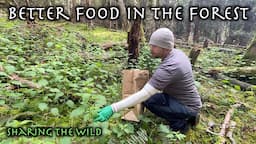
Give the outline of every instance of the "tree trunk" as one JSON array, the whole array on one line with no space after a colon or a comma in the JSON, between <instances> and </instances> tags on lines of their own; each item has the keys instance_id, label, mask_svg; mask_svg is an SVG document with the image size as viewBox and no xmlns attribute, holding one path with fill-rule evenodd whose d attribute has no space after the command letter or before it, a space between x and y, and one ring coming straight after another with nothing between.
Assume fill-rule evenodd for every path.
<instances>
[{"instance_id":1,"label":"tree trunk","mask_svg":"<svg viewBox=\"0 0 256 144\"><path fill-rule=\"evenodd\" d=\"M194 38L195 24L192 22L190 22L189 25L189 29L188 38L188 42L189 44L193 44L194 42Z\"/></svg>"},{"instance_id":2,"label":"tree trunk","mask_svg":"<svg viewBox=\"0 0 256 144\"><path fill-rule=\"evenodd\" d=\"M71 22L74 23L76 22L76 9L75 11L76 4L76 0L72 0L71 11L70 9L71 15Z\"/></svg>"},{"instance_id":3,"label":"tree trunk","mask_svg":"<svg viewBox=\"0 0 256 144\"><path fill-rule=\"evenodd\" d=\"M151 34L155 31L156 27L156 22L153 17L153 13L151 12L146 12L146 16L144 20L143 21L143 25L145 33L145 37L147 41L149 41ZM151 4L149 0L147 3L146 6L146 11L150 11L150 7L156 7L157 2L155 1L157 0L152 0Z\"/></svg>"},{"instance_id":4,"label":"tree trunk","mask_svg":"<svg viewBox=\"0 0 256 144\"><path fill-rule=\"evenodd\" d=\"M123 0L118 0L118 4L120 8L120 14L121 26L123 30L127 31L128 29L128 22L126 18L127 16L126 17L127 14L124 2Z\"/></svg>"},{"instance_id":5,"label":"tree trunk","mask_svg":"<svg viewBox=\"0 0 256 144\"><path fill-rule=\"evenodd\" d=\"M249 45L248 49L244 57L245 59L256 60L256 34L255 37L254 37Z\"/></svg>"},{"instance_id":6,"label":"tree trunk","mask_svg":"<svg viewBox=\"0 0 256 144\"><path fill-rule=\"evenodd\" d=\"M229 35L230 28L229 30L230 26L230 22L220 22L222 23L220 29L220 33L219 31L220 35L219 42L221 45L224 45L225 42Z\"/></svg>"},{"instance_id":7,"label":"tree trunk","mask_svg":"<svg viewBox=\"0 0 256 144\"><path fill-rule=\"evenodd\" d=\"M194 20L194 29L193 42L194 42L198 43L199 41L200 34L199 25L200 23L199 18L197 15Z\"/></svg>"},{"instance_id":8,"label":"tree trunk","mask_svg":"<svg viewBox=\"0 0 256 144\"><path fill-rule=\"evenodd\" d=\"M137 62L139 54L139 45L141 33L141 21L142 20L139 19L135 20L130 31L129 33L128 31L128 57L129 55L128 62L129 68L133 68L133 66L135 66Z\"/></svg>"}]
</instances>

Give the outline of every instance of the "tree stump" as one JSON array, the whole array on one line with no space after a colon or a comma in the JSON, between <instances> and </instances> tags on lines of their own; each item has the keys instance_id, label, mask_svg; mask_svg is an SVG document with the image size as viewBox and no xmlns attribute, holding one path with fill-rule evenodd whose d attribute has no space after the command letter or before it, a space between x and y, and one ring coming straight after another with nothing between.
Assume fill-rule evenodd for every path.
<instances>
[{"instance_id":1,"label":"tree stump","mask_svg":"<svg viewBox=\"0 0 256 144\"><path fill-rule=\"evenodd\" d=\"M201 48L195 47L196 48L192 48L192 50L190 52L189 57L191 61L191 64L194 65L201 51Z\"/></svg>"}]
</instances>

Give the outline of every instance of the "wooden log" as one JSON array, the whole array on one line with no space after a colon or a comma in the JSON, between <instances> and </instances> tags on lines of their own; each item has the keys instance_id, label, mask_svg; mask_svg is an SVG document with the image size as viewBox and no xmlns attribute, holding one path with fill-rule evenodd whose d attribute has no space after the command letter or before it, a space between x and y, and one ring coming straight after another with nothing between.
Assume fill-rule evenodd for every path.
<instances>
[{"instance_id":1,"label":"wooden log","mask_svg":"<svg viewBox=\"0 0 256 144\"><path fill-rule=\"evenodd\" d=\"M211 76L215 78L215 79L228 80L231 84L240 86L241 90L250 90L254 88L255 86L256 88L256 86L248 83L237 80L238 79L231 78L222 74L217 71L212 70L208 72Z\"/></svg>"},{"instance_id":2,"label":"wooden log","mask_svg":"<svg viewBox=\"0 0 256 144\"><path fill-rule=\"evenodd\" d=\"M110 48L117 47L117 46L124 47L126 50L128 48L128 44L126 43L114 43L108 42L110 43L105 43L100 46L105 50L109 50Z\"/></svg>"},{"instance_id":3,"label":"wooden log","mask_svg":"<svg viewBox=\"0 0 256 144\"><path fill-rule=\"evenodd\" d=\"M217 67L211 68L211 71L217 71L227 73L236 73L242 75L240 74L245 75L252 75L256 74L256 67L254 66L252 67Z\"/></svg>"}]
</instances>

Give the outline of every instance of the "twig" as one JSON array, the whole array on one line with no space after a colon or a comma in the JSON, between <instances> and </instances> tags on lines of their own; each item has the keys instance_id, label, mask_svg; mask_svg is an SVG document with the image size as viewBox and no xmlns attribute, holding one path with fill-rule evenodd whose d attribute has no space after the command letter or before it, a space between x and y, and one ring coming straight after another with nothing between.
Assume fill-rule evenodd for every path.
<instances>
[{"instance_id":1,"label":"twig","mask_svg":"<svg viewBox=\"0 0 256 144\"><path fill-rule=\"evenodd\" d=\"M208 128L207 130L206 128L206 132L207 132L214 135L220 136L220 134L212 131Z\"/></svg>"}]
</instances>

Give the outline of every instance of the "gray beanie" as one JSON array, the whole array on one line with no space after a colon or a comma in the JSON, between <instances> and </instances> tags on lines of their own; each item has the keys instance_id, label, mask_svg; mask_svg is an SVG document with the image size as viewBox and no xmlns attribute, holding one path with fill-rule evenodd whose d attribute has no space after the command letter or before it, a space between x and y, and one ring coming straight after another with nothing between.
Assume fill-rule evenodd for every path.
<instances>
[{"instance_id":1,"label":"gray beanie","mask_svg":"<svg viewBox=\"0 0 256 144\"><path fill-rule=\"evenodd\" d=\"M162 48L171 49L174 47L174 39L173 32L167 28L160 28L158 29L154 32L153 33L150 38L149 44L157 46Z\"/></svg>"}]
</instances>

